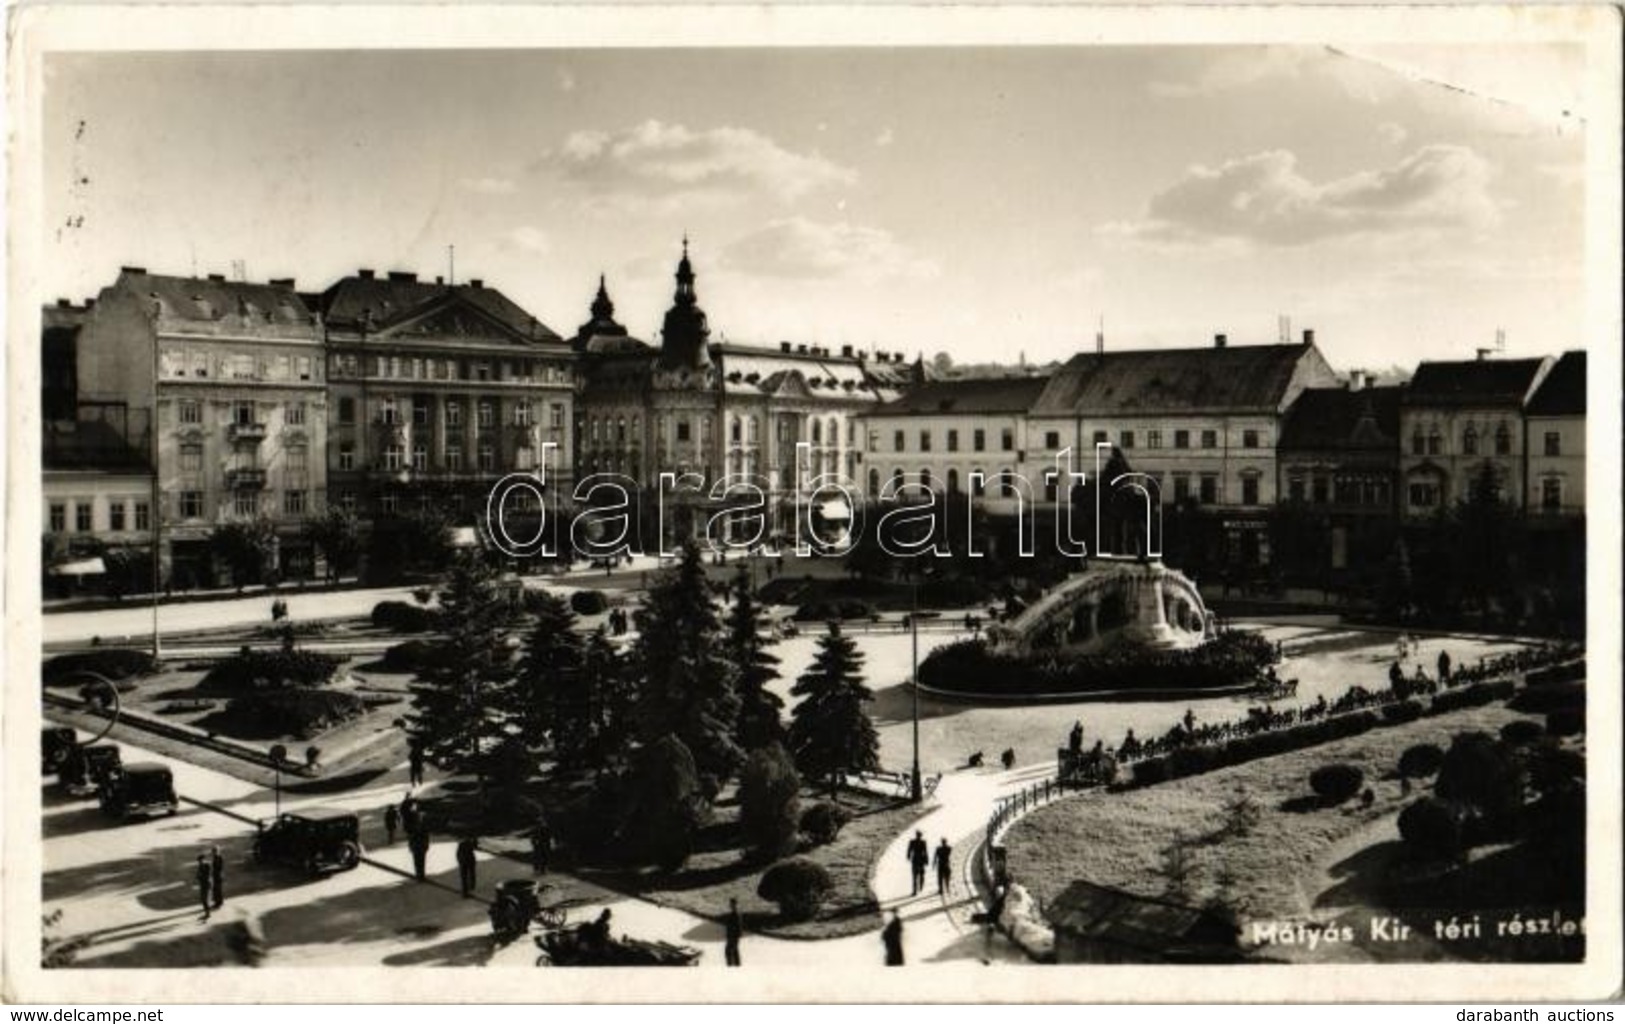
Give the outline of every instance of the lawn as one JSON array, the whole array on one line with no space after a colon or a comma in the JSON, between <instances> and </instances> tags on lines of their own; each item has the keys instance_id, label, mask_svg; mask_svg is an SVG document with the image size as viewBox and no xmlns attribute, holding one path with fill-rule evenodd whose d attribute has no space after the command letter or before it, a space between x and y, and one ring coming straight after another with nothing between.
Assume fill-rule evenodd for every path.
<instances>
[{"instance_id":1,"label":"lawn","mask_svg":"<svg viewBox=\"0 0 1625 1024\"><path fill-rule=\"evenodd\" d=\"M1453 734L1478 730L1497 733L1503 724L1521 716L1499 704L1438 716L1159 785L1117 793L1093 792L1066 799L1032 813L1015 825L1007 838L1011 874L1043 904L1053 900L1076 878L1150 896L1167 896L1198 904L1217 899L1232 907L1240 918L1304 919L1314 913L1321 863L1341 840L1396 811L1429 788L1425 780L1405 796L1393 769L1402 750L1416 743L1433 743L1447 748ZM1314 801L1306 780L1313 768L1340 761L1361 768L1375 798L1368 807L1355 798L1338 807L1323 808ZM1262 810L1257 825L1241 834L1226 830L1228 808L1243 793ZM1178 839L1183 848L1183 893L1170 868L1180 859L1166 852Z\"/></svg>"}]
</instances>

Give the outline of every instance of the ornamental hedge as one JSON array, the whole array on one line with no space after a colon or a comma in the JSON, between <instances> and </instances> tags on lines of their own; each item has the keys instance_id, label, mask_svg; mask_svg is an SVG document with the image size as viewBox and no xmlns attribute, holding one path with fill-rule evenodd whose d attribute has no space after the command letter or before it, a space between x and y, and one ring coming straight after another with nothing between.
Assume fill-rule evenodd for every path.
<instances>
[{"instance_id":1,"label":"ornamental hedge","mask_svg":"<svg viewBox=\"0 0 1625 1024\"><path fill-rule=\"evenodd\" d=\"M802 812L799 824L799 829L806 841L812 845L826 845L835 841L841 830L851 819L851 812L839 805L826 801L820 801Z\"/></svg>"},{"instance_id":2,"label":"ornamental hedge","mask_svg":"<svg viewBox=\"0 0 1625 1024\"><path fill-rule=\"evenodd\" d=\"M366 703L354 694L342 691L290 688L242 695L231 699L225 711L221 730L243 738L258 739L291 736L302 740L311 738L348 721L362 716L366 710Z\"/></svg>"},{"instance_id":3,"label":"ornamental hedge","mask_svg":"<svg viewBox=\"0 0 1625 1024\"><path fill-rule=\"evenodd\" d=\"M786 921L800 921L812 918L834 887L828 871L821 865L805 858L793 858L775 864L764 873L758 886L758 896L779 905L781 917Z\"/></svg>"},{"instance_id":4,"label":"ornamental hedge","mask_svg":"<svg viewBox=\"0 0 1625 1024\"><path fill-rule=\"evenodd\" d=\"M1512 710L1534 714L1545 714L1559 710L1574 709L1583 710L1586 706L1586 692L1583 684L1552 684L1532 689L1526 689L1516 695L1509 705Z\"/></svg>"},{"instance_id":5,"label":"ornamental hedge","mask_svg":"<svg viewBox=\"0 0 1625 1024\"><path fill-rule=\"evenodd\" d=\"M1460 689L1440 691L1431 697L1429 713L1435 715L1466 708L1483 706L1501 700L1513 697L1517 687L1513 680L1500 680L1476 684Z\"/></svg>"},{"instance_id":6,"label":"ornamental hedge","mask_svg":"<svg viewBox=\"0 0 1625 1024\"><path fill-rule=\"evenodd\" d=\"M436 623L436 613L428 609L402 601L384 601L376 604L371 614L371 622L375 627L396 632L424 632L432 630Z\"/></svg>"},{"instance_id":7,"label":"ornamental hedge","mask_svg":"<svg viewBox=\"0 0 1625 1024\"><path fill-rule=\"evenodd\" d=\"M1310 788L1328 806L1338 805L1353 797L1359 791L1364 780L1363 771L1358 767L1344 763L1334 763L1317 768L1310 773L1309 780Z\"/></svg>"},{"instance_id":8,"label":"ornamental hedge","mask_svg":"<svg viewBox=\"0 0 1625 1024\"><path fill-rule=\"evenodd\" d=\"M601 614L608 610L608 602L604 594L596 590L577 590L570 595L569 604L572 611L578 615L585 616Z\"/></svg>"},{"instance_id":9,"label":"ornamental hedge","mask_svg":"<svg viewBox=\"0 0 1625 1024\"><path fill-rule=\"evenodd\" d=\"M1254 680L1262 669L1276 660L1274 646L1257 632L1229 631L1198 647L1185 650L1158 651L1126 645L1088 654L1057 648L1024 653L994 650L984 640L974 639L951 644L933 651L920 665L920 681L925 687L948 692L985 692L992 688L1009 695L1038 695L1120 690L1200 690L1242 686Z\"/></svg>"},{"instance_id":10,"label":"ornamental hedge","mask_svg":"<svg viewBox=\"0 0 1625 1024\"><path fill-rule=\"evenodd\" d=\"M93 673L115 680L150 675L158 671L158 663L149 652L133 649L106 648L89 651L60 654L45 661L41 668L42 683L47 686L81 684L87 681L84 674Z\"/></svg>"},{"instance_id":11,"label":"ornamental hedge","mask_svg":"<svg viewBox=\"0 0 1625 1024\"><path fill-rule=\"evenodd\" d=\"M247 691L326 686L330 682L346 658L314 651L294 649L255 650L244 648L239 653L216 664L198 684L198 691L231 694Z\"/></svg>"}]
</instances>

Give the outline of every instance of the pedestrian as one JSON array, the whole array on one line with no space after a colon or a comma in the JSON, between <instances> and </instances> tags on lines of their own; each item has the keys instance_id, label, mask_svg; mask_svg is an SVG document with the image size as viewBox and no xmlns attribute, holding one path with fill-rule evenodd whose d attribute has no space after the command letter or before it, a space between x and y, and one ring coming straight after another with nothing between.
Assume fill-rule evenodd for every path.
<instances>
[{"instance_id":1,"label":"pedestrian","mask_svg":"<svg viewBox=\"0 0 1625 1024\"><path fill-rule=\"evenodd\" d=\"M926 869L930 859L930 851L921 831L917 831L914 837L907 846L906 855L911 868L912 886L912 895L918 896L924 886Z\"/></svg>"},{"instance_id":2,"label":"pedestrian","mask_svg":"<svg viewBox=\"0 0 1625 1024\"><path fill-rule=\"evenodd\" d=\"M887 924L882 933L882 938L885 949L885 966L903 966L905 962L903 948L903 924L898 911L894 909L891 921Z\"/></svg>"},{"instance_id":3,"label":"pedestrian","mask_svg":"<svg viewBox=\"0 0 1625 1024\"><path fill-rule=\"evenodd\" d=\"M396 833L400 823L400 814L395 805L391 804L386 807L383 818L387 839L387 844L392 845L395 840Z\"/></svg>"},{"instance_id":4,"label":"pedestrian","mask_svg":"<svg viewBox=\"0 0 1625 1024\"><path fill-rule=\"evenodd\" d=\"M224 872L224 859L217 844L211 845L209 856L211 878L212 904L214 909L219 909L223 906L224 898L223 876Z\"/></svg>"},{"instance_id":5,"label":"pedestrian","mask_svg":"<svg viewBox=\"0 0 1625 1024\"><path fill-rule=\"evenodd\" d=\"M1450 657L1447 651L1441 650L1437 661L1439 680L1442 684L1449 684L1452 664Z\"/></svg>"},{"instance_id":6,"label":"pedestrian","mask_svg":"<svg viewBox=\"0 0 1625 1024\"><path fill-rule=\"evenodd\" d=\"M399 815L400 823L408 838L419 829L422 823L418 802L409 794L403 798L400 806Z\"/></svg>"},{"instance_id":7,"label":"pedestrian","mask_svg":"<svg viewBox=\"0 0 1625 1024\"><path fill-rule=\"evenodd\" d=\"M1076 721L1069 734L1068 747L1074 756L1081 754L1084 735L1084 731L1080 720Z\"/></svg>"},{"instance_id":8,"label":"pedestrian","mask_svg":"<svg viewBox=\"0 0 1625 1024\"><path fill-rule=\"evenodd\" d=\"M1189 733L1194 733L1194 725L1196 720L1193 709L1188 708L1182 719L1186 732Z\"/></svg>"},{"instance_id":9,"label":"pedestrian","mask_svg":"<svg viewBox=\"0 0 1625 1024\"><path fill-rule=\"evenodd\" d=\"M421 744L414 741L411 748L409 756L409 784L415 788L423 783L425 756Z\"/></svg>"},{"instance_id":10,"label":"pedestrian","mask_svg":"<svg viewBox=\"0 0 1625 1024\"><path fill-rule=\"evenodd\" d=\"M547 873L552 840L550 829L545 819L539 819L531 831L530 838L533 872L539 874Z\"/></svg>"},{"instance_id":11,"label":"pedestrian","mask_svg":"<svg viewBox=\"0 0 1625 1024\"><path fill-rule=\"evenodd\" d=\"M207 855L199 853L197 857L195 876L202 913L201 919L206 922L210 919L212 908L212 883L213 873Z\"/></svg>"},{"instance_id":12,"label":"pedestrian","mask_svg":"<svg viewBox=\"0 0 1625 1024\"><path fill-rule=\"evenodd\" d=\"M740 943L743 931L742 915L738 906L737 898L730 898L730 909L725 921L725 961L727 966L736 967L741 966Z\"/></svg>"},{"instance_id":13,"label":"pedestrian","mask_svg":"<svg viewBox=\"0 0 1625 1024\"><path fill-rule=\"evenodd\" d=\"M408 843L413 861L415 877L421 882L426 880L426 859L430 843L428 830L419 822L417 828L409 830L408 837Z\"/></svg>"},{"instance_id":14,"label":"pedestrian","mask_svg":"<svg viewBox=\"0 0 1625 1024\"><path fill-rule=\"evenodd\" d=\"M942 837L933 855L933 861L936 871L939 895L946 895L952 891L952 850L946 838Z\"/></svg>"},{"instance_id":15,"label":"pedestrian","mask_svg":"<svg viewBox=\"0 0 1625 1024\"><path fill-rule=\"evenodd\" d=\"M1006 748L1001 755L1001 762L1003 766L1007 771L1012 768L1016 757L1013 748Z\"/></svg>"},{"instance_id":16,"label":"pedestrian","mask_svg":"<svg viewBox=\"0 0 1625 1024\"><path fill-rule=\"evenodd\" d=\"M476 887L476 855L477 843L473 837L465 837L456 846L456 855L462 896L466 898L471 895Z\"/></svg>"}]
</instances>

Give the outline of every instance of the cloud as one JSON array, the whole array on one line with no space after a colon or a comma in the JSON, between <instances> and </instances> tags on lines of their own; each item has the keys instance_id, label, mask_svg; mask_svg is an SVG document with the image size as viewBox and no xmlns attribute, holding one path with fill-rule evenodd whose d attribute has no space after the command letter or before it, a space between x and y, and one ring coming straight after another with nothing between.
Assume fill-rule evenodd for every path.
<instances>
[{"instance_id":1,"label":"cloud","mask_svg":"<svg viewBox=\"0 0 1625 1024\"><path fill-rule=\"evenodd\" d=\"M1402 125L1392 121L1385 121L1378 125L1376 130L1379 137L1388 145L1397 146L1402 144L1408 137L1409 133Z\"/></svg>"},{"instance_id":2,"label":"cloud","mask_svg":"<svg viewBox=\"0 0 1625 1024\"><path fill-rule=\"evenodd\" d=\"M749 129L725 127L696 131L682 125L651 120L619 132L579 131L568 136L550 159L564 174L603 193L623 193L635 196L668 196L674 193L716 193L736 197L743 193L764 193L788 202L813 190L856 181L856 173L819 155L790 152L766 136Z\"/></svg>"},{"instance_id":3,"label":"cloud","mask_svg":"<svg viewBox=\"0 0 1625 1024\"><path fill-rule=\"evenodd\" d=\"M933 262L919 256L883 229L840 222L826 223L796 217L776 220L726 246L718 259L725 268L763 276L799 278L852 278L869 283L894 279L923 280L937 276L939 269Z\"/></svg>"},{"instance_id":4,"label":"cloud","mask_svg":"<svg viewBox=\"0 0 1625 1024\"><path fill-rule=\"evenodd\" d=\"M503 243L505 247L537 255L544 255L552 250L552 242L548 235L540 229L530 225L520 225L506 232L503 237Z\"/></svg>"},{"instance_id":5,"label":"cloud","mask_svg":"<svg viewBox=\"0 0 1625 1024\"><path fill-rule=\"evenodd\" d=\"M502 195L515 193L518 185L513 179L489 176L461 179L459 183L463 189L477 193L488 195Z\"/></svg>"},{"instance_id":6,"label":"cloud","mask_svg":"<svg viewBox=\"0 0 1625 1024\"><path fill-rule=\"evenodd\" d=\"M885 127L874 140L874 144L878 147L885 147L891 145L895 138L894 130L890 127Z\"/></svg>"},{"instance_id":7,"label":"cloud","mask_svg":"<svg viewBox=\"0 0 1625 1024\"><path fill-rule=\"evenodd\" d=\"M1461 146L1433 145L1422 148L1389 168L1359 172L1320 184L1299 174L1295 154L1280 149L1225 162L1219 167L1192 166L1181 180L1152 196L1143 220L1104 227L1105 234L1158 243L1240 242L1282 246L1302 245L1330 238L1374 234L1399 234L1422 230L1476 229L1491 226L1498 218L1498 209L1488 190L1489 166L1476 152Z\"/></svg>"}]
</instances>

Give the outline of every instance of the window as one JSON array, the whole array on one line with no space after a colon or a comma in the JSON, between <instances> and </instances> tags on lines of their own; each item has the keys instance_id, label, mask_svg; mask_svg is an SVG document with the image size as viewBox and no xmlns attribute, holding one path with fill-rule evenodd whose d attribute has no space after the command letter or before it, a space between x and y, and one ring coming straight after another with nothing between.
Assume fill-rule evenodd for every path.
<instances>
[{"instance_id":1,"label":"window","mask_svg":"<svg viewBox=\"0 0 1625 1024\"><path fill-rule=\"evenodd\" d=\"M1305 488L1304 479L1300 476L1294 476L1289 479L1288 490L1289 500L1296 502L1300 502L1304 500L1305 494Z\"/></svg>"},{"instance_id":2,"label":"window","mask_svg":"<svg viewBox=\"0 0 1625 1024\"><path fill-rule=\"evenodd\" d=\"M894 433L894 451L904 451L906 447L905 438L905 432L902 430L896 430Z\"/></svg>"},{"instance_id":3,"label":"window","mask_svg":"<svg viewBox=\"0 0 1625 1024\"><path fill-rule=\"evenodd\" d=\"M179 494L178 503L179 516L184 519L192 519L201 518L203 513L203 494L199 491L184 491Z\"/></svg>"},{"instance_id":4,"label":"window","mask_svg":"<svg viewBox=\"0 0 1625 1024\"><path fill-rule=\"evenodd\" d=\"M1242 476L1242 504L1251 506L1259 504L1259 478L1254 475Z\"/></svg>"},{"instance_id":5,"label":"window","mask_svg":"<svg viewBox=\"0 0 1625 1024\"><path fill-rule=\"evenodd\" d=\"M733 444L738 444L742 442L742 437L743 433L741 420L736 416L730 418L729 424L730 440Z\"/></svg>"},{"instance_id":6,"label":"window","mask_svg":"<svg viewBox=\"0 0 1625 1024\"><path fill-rule=\"evenodd\" d=\"M1007 468L1000 471L999 475L1001 496L1008 498L1016 496L1015 475L1011 469Z\"/></svg>"},{"instance_id":7,"label":"window","mask_svg":"<svg viewBox=\"0 0 1625 1024\"><path fill-rule=\"evenodd\" d=\"M1162 434L1160 430L1153 429L1147 431L1147 447L1151 449L1160 449L1162 446Z\"/></svg>"},{"instance_id":8,"label":"window","mask_svg":"<svg viewBox=\"0 0 1625 1024\"><path fill-rule=\"evenodd\" d=\"M1200 476L1199 484L1200 501L1204 504L1212 504L1217 502L1217 474L1205 473Z\"/></svg>"},{"instance_id":9,"label":"window","mask_svg":"<svg viewBox=\"0 0 1625 1024\"><path fill-rule=\"evenodd\" d=\"M931 451L932 437L930 430L921 430L919 433L920 452L927 452Z\"/></svg>"},{"instance_id":10,"label":"window","mask_svg":"<svg viewBox=\"0 0 1625 1024\"><path fill-rule=\"evenodd\" d=\"M1561 509L1562 504L1562 482L1560 478L1550 477L1542 480L1541 505L1543 510L1553 511Z\"/></svg>"},{"instance_id":11,"label":"window","mask_svg":"<svg viewBox=\"0 0 1625 1024\"><path fill-rule=\"evenodd\" d=\"M1425 439L1419 428L1413 435L1411 441L1411 450L1413 455L1423 455L1425 452Z\"/></svg>"},{"instance_id":12,"label":"window","mask_svg":"<svg viewBox=\"0 0 1625 1024\"><path fill-rule=\"evenodd\" d=\"M202 411L200 402L193 400L185 400L178 403L178 419L181 424L202 424Z\"/></svg>"},{"instance_id":13,"label":"window","mask_svg":"<svg viewBox=\"0 0 1625 1024\"><path fill-rule=\"evenodd\" d=\"M1052 450L1059 449L1060 445L1060 433L1057 431L1047 431L1045 434L1045 448Z\"/></svg>"},{"instance_id":14,"label":"window","mask_svg":"<svg viewBox=\"0 0 1625 1024\"><path fill-rule=\"evenodd\" d=\"M1438 485L1427 483L1411 483L1408 488L1409 504L1416 508L1431 508L1438 504Z\"/></svg>"},{"instance_id":15,"label":"window","mask_svg":"<svg viewBox=\"0 0 1625 1024\"><path fill-rule=\"evenodd\" d=\"M811 442L815 445L821 445L823 441L823 432L822 421L816 419L811 422Z\"/></svg>"},{"instance_id":16,"label":"window","mask_svg":"<svg viewBox=\"0 0 1625 1024\"><path fill-rule=\"evenodd\" d=\"M1001 429L1001 448L1005 451L1010 451L1014 450L1014 433L1013 428L1006 427Z\"/></svg>"},{"instance_id":17,"label":"window","mask_svg":"<svg viewBox=\"0 0 1625 1024\"><path fill-rule=\"evenodd\" d=\"M474 364L474 380L483 382L490 380L490 375L491 371L490 364L483 362L478 362Z\"/></svg>"},{"instance_id":18,"label":"window","mask_svg":"<svg viewBox=\"0 0 1625 1024\"><path fill-rule=\"evenodd\" d=\"M1543 448L1545 456L1555 457L1562 455L1561 446L1561 434L1558 432L1546 432L1544 435L1544 444Z\"/></svg>"},{"instance_id":19,"label":"window","mask_svg":"<svg viewBox=\"0 0 1625 1024\"><path fill-rule=\"evenodd\" d=\"M689 420L682 418L677 420L675 427L675 438L677 442L687 442L691 440L691 426Z\"/></svg>"},{"instance_id":20,"label":"window","mask_svg":"<svg viewBox=\"0 0 1625 1024\"><path fill-rule=\"evenodd\" d=\"M392 471L401 469L403 464L404 456L403 448L399 445L389 445L384 448L384 465L386 469Z\"/></svg>"},{"instance_id":21,"label":"window","mask_svg":"<svg viewBox=\"0 0 1625 1024\"><path fill-rule=\"evenodd\" d=\"M533 414L533 408L531 403L527 401L519 401L514 408L514 426L528 427L532 424ZM624 420L620 428L618 440L624 441Z\"/></svg>"},{"instance_id":22,"label":"window","mask_svg":"<svg viewBox=\"0 0 1625 1024\"><path fill-rule=\"evenodd\" d=\"M482 442L477 449L478 469L482 472L489 472L495 469L495 454L493 445L488 442Z\"/></svg>"},{"instance_id":23,"label":"window","mask_svg":"<svg viewBox=\"0 0 1625 1024\"><path fill-rule=\"evenodd\" d=\"M428 447L426 443L420 441L414 443L412 450L411 463L413 470L421 472L428 469Z\"/></svg>"},{"instance_id":24,"label":"window","mask_svg":"<svg viewBox=\"0 0 1625 1024\"><path fill-rule=\"evenodd\" d=\"M303 426L306 421L306 406L303 401L291 402L286 406L284 421L286 426Z\"/></svg>"},{"instance_id":25,"label":"window","mask_svg":"<svg viewBox=\"0 0 1625 1024\"><path fill-rule=\"evenodd\" d=\"M1119 432L1119 447L1122 449L1132 449L1134 446L1134 432L1131 430L1124 430Z\"/></svg>"},{"instance_id":26,"label":"window","mask_svg":"<svg viewBox=\"0 0 1625 1024\"><path fill-rule=\"evenodd\" d=\"M1092 444L1096 445L1108 443L1108 432L1105 430L1095 430L1093 433Z\"/></svg>"},{"instance_id":27,"label":"window","mask_svg":"<svg viewBox=\"0 0 1625 1024\"><path fill-rule=\"evenodd\" d=\"M1058 488L1058 474L1054 472L1047 472L1044 476L1044 501L1053 503L1057 500Z\"/></svg>"},{"instance_id":28,"label":"window","mask_svg":"<svg viewBox=\"0 0 1625 1024\"><path fill-rule=\"evenodd\" d=\"M985 481L983 471L979 468L972 471L972 492L973 496L979 498L983 496L985 492Z\"/></svg>"},{"instance_id":29,"label":"window","mask_svg":"<svg viewBox=\"0 0 1625 1024\"><path fill-rule=\"evenodd\" d=\"M357 507L357 497L355 493L351 492L344 492L340 497L340 505L346 513L353 515Z\"/></svg>"},{"instance_id":30,"label":"window","mask_svg":"<svg viewBox=\"0 0 1625 1024\"><path fill-rule=\"evenodd\" d=\"M192 352L190 359L193 377L205 378L209 376L209 367L208 354L201 352Z\"/></svg>"},{"instance_id":31,"label":"window","mask_svg":"<svg viewBox=\"0 0 1625 1024\"><path fill-rule=\"evenodd\" d=\"M295 366L298 379L302 381L310 381L313 367L313 362L311 358L306 356L301 356L295 358Z\"/></svg>"},{"instance_id":32,"label":"window","mask_svg":"<svg viewBox=\"0 0 1625 1024\"><path fill-rule=\"evenodd\" d=\"M399 423L399 414L393 397L386 397L381 400L379 421L387 425L394 425Z\"/></svg>"},{"instance_id":33,"label":"window","mask_svg":"<svg viewBox=\"0 0 1625 1024\"><path fill-rule=\"evenodd\" d=\"M1430 431L1427 440L1427 454L1432 455L1436 455L1440 454L1442 443L1442 438L1436 427Z\"/></svg>"},{"instance_id":34,"label":"window","mask_svg":"<svg viewBox=\"0 0 1625 1024\"><path fill-rule=\"evenodd\" d=\"M1254 449L1259 447L1259 432L1255 429L1244 429L1242 436L1242 448Z\"/></svg>"},{"instance_id":35,"label":"window","mask_svg":"<svg viewBox=\"0 0 1625 1024\"><path fill-rule=\"evenodd\" d=\"M463 406L461 402L454 401L446 403L444 411L445 418L448 428L461 428L463 423Z\"/></svg>"},{"instance_id":36,"label":"window","mask_svg":"<svg viewBox=\"0 0 1625 1024\"><path fill-rule=\"evenodd\" d=\"M1504 423L1497 426L1495 438L1495 450L1497 455L1510 455L1511 441L1510 431Z\"/></svg>"},{"instance_id":37,"label":"window","mask_svg":"<svg viewBox=\"0 0 1625 1024\"><path fill-rule=\"evenodd\" d=\"M49 505L49 530L54 533L60 533L66 531L66 508L64 503L54 502Z\"/></svg>"},{"instance_id":38,"label":"window","mask_svg":"<svg viewBox=\"0 0 1625 1024\"><path fill-rule=\"evenodd\" d=\"M463 468L463 449L459 446L453 446L447 448L444 454L445 467L450 472L461 472Z\"/></svg>"},{"instance_id":39,"label":"window","mask_svg":"<svg viewBox=\"0 0 1625 1024\"><path fill-rule=\"evenodd\" d=\"M952 452L957 452L959 449L959 432L955 429L948 429L946 436L946 450Z\"/></svg>"},{"instance_id":40,"label":"window","mask_svg":"<svg viewBox=\"0 0 1625 1024\"><path fill-rule=\"evenodd\" d=\"M151 526L150 507L147 501L135 501L134 506L134 529L138 531L150 530Z\"/></svg>"},{"instance_id":41,"label":"window","mask_svg":"<svg viewBox=\"0 0 1625 1024\"><path fill-rule=\"evenodd\" d=\"M284 510L285 515L300 516L306 512L306 492L302 490L289 490L284 493Z\"/></svg>"},{"instance_id":42,"label":"window","mask_svg":"<svg viewBox=\"0 0 1625 1024\"><path fill-rule=\"evenodd\" d=\"M343 424L353 424L355 420L355 400L350 397L340 397L338 401L338 423Z\"/></svg>"},{"instance_id":43,"label":"window","mask_svg":"<svg viewBox=\"0 0 1625 1024\"><path fill-rule=\"evenodd\" d=\"M1325 504L1328 500L1328 484L1327 479L1323 476L1318 475L1313 478L1312 487L1313 502L1317 504Z\"/></svg>"},{"instance_id":44,"label":"window","mask_svg":"<svg viewBox=\"0 0 1625 1024\"><path fill-rule=\"evenodd\" d=\"M412 413L414 426L426 426L430 423L431 413L431 403L428 397L419 397L414 399Z\"/></svg>"},{"instance_id":45,"label":"window","mask_svg":"<svg viewBox=\"0 0 1625 1024\"><path fill-rule=\"evenodd\" d=\"M353 445L347 443L340 446L338 454L338 468L342 471L349 471L354 469L354 456L355 454Z\"/></svg>"},{"instance_id":46,"label":"window","mask_svg":"<svg viewBox=\"0 0 1625 1024\"><path fill-rule=\"evenodd\" d=\"M293 446L286 449L286 470L293 474L304 474L308 469L308 448L301 446Z\"/></svg>"},{"instance_id":47,"label":"window","mask_svg":"<svg viewBox=\"0 0 1625 1024\"><path fill-rule=\"evenodd\" d=\"M977 428L973 430L973 448L976 452L985 450L986 444L986 437L985 430L981 428Z\"/></svg>"},{"instance_id":48,"label":"window","mask_svg":"<svg viewBox=\"0 0 1625 1024\"><path fill-rule=\"evenodd\" d=\"M1188 449L1190 446L1190 438L1188 430L1176 430L1174 434L1174 448L1179 449Z\"/></svg>"},{"instance_id":49,"label":"window","mask_svg":"<svg viewBox=\"0 0 1625 1024\"><path fill-rule=\"evenodd\" d=\"M1217 447L1217 431L1209 429L1201 431L1201 447L1204 449L1213 449Z\"/></svg>"},{"instance_id":50,"label":"window","mask_svg":"<svg viewBox=\"0 0 1625 1024\"><path fill-rule=\"evenodd\" d=\"M550 426L555 431L563 430L564 422L564 405L561 403L552 403L550 407Z\"/></svg>"},{"instance_id":51,"label":"window","mask_svg":"<svg viewBox=\"0 0 1625 1024\"><path fill-rule=\"evenodd\" d=\"M1476 455L1478 451L1478 435L1475 428L1470 425L1464 431L1462 442L1462 450L1464 455Z\"/></svg>"},{"instance_id":52,"label":"window","mask_svg":"<svg viewBox=\"0 0 1625 1024\"><path fill-rule=\"evenodd\" d=\"M202 468L202 445L188 444L180 447L179 452L180 470L184 473L199 473Z\"/></svg>"},{"instance_id":53,"label":"window","mask_svg":"<svg viewBox=\"0 0 1625 1024\"><path fill-rule=\"evenodd\" d=\"M1181 503L1188 501L1190 494L1190 479L1188 473L1173 473L1174 489L1174 502Z\"/></svg>"},{"instance_id":54,"label":"window","mask_svg":"<svg viewBox=\"0 0 1625 1024\"><path fill-rule=\"evenodd\" d=\"M960 477L957 469L951 468L947 470L946 481L947 489L950 494L958 494L960 491Z\"/></svg>"},{"instance_id":55,"label":"window","mask_svg":"<svg viewBox=\"0 0 1625 1024\"><path fill-rule=\"evenodd\" d=\"M490 400L481 400L477 407L477 427L481 430L487 430L493 427L495 423L495 406Z\"/></svg>"},{"instance_id":56,"label":"window","mask_svg":"<svg viewBox=\"0 0 1625 1024\"><path fill-rule=\"evenodd\" d=\"M385 514L389 515L393 515L397 513L399 508L399 498L397 494L391 492L383 494L380 498L380 511Z\"/></svg>"}]
</instances>

